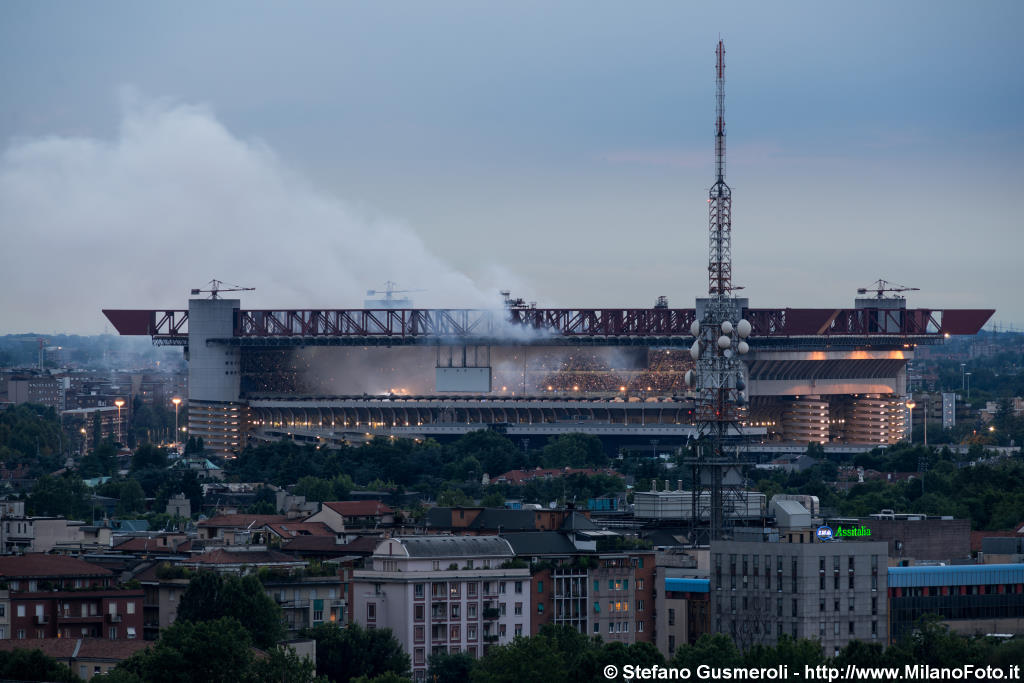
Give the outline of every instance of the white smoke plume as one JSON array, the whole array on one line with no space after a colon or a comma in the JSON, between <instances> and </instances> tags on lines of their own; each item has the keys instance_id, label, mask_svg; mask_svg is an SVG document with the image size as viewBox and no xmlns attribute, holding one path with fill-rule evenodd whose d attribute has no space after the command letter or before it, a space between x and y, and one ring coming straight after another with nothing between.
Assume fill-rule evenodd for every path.
<instances>
[{"instance_id":1,"label":"white smoke plume","mask_svg":"<svg viewBox=\"0 0 1024 683\"><path fill-rule=\"evenodd\" d=\"M129 94L124 98L122 118L115 138L55 137L14 140L0 154L0 216L6 252L0 302L5 318L0 332L66 330L92 334L105 328L100 308L184 308L189 288L202 287L213 277L257 289L241 296L243 308L324 308L361 307L366 289L381 289L386 279L429 290L413 296L416 307L501 308L498 288L519 286L496 268L494 282L478 283L450 267L427 248L423 238L402 222L369 215L320 189L292 169L264 142L238 139L206 107L145 99Z\"/></svg>"}]
</instances>

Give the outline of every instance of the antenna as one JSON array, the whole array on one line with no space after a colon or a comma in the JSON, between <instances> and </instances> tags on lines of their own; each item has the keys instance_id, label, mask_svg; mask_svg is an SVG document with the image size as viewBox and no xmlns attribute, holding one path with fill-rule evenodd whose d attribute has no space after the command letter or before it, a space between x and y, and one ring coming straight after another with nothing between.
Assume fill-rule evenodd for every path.
<instances>
[{"instance_id":1,"label":"antenna","mask_svg":"<svg viewBox=\"0 0 1024 683\"><path fill-rule=\"evenodd\" d=\"M719 39L716 51L716 128L715 142L716 164L716 180L709 193L709 296L721 299L731 297L733 288L731 274L731 190L725 181L725 136L724 109L725 84L724 71L724 43Z\"/></svg>"}]
</instances>

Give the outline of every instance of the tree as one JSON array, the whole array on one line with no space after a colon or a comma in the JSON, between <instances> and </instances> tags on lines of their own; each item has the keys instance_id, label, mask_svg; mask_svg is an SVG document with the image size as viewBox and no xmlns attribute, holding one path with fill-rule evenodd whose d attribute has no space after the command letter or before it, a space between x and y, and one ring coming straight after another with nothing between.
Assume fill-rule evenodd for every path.
<instances>
[{"instance_id":1,"label":"tree","mask_svg":"<svg viewBox=\"0 0 1024 683\"><path fill-rule=\"evenodd\" d=\"M298 656L293 648L279 646L269 649L266 658L255 659L252 666L252 680L256 683L327 683L327 679L315 676L315 662L308 658Z\"/></svg>"},{"instance_id":2,"label":"tree","mask_svg":"<svg viewBox=\"0 0 1024 683\"><path fill-rule=\"evenodd\" d=\"M677 647L676 651L670 662L671 667L693 669L698 665L713 662L718 666L727 667L741 666L743 662L742 656L731 639L725 634L710 634L704 633L694 645L684 645Z\"/></svg>"},{"instance_id":3,"label":"tree","mask_svg":"<svg viewBox=\"0 0 1024 683\"><path fill-rule=\"evenodd\" d=\"M298 496L304 496L307 501L312 501L321 502L333 500L334 489L332 481L313 476L305 476L299 479L292 490L292 494Z\"/></svg>"},{"instance_id":4,"label":"tree","mask_svg":"<svg viewBox=\"0 0 1024 683\"><path fill-rule=\"evenodd\" d=\"M91 506L87 499L87 488L80 478L69 476L55 476L43 475L36 482L28 499L28 506L34 515L44 515L61 516L71 519L87 519L91 517Z\"/></svg>"},{"instance_id":5,"label":"tree","mask_svg":"<svg viewBox=\"0 0 1024 683\"><path fill-rule=\"evenodd\" d=\"M505 503L505 497L500 493L495 491L488 494L481 500L481 505L485 507L503 507Z\"/></svg>"},{"instance_id":6,"label":"tree","mask_svg":"<svg viewBox=\"0 0 1024 683\"><path fill-rule=\"evenodd\" d=\"M167 467L167 453L165 449L159 448L149 443L145 443L138 448L132 456L131 465L131 470L134 471L145 469L158 469Z\"/></svg>"},{"instance_id":7,"label":"tree","mask_svg":"<svg viewBox=\"0 0 1024 683\"><path fill-rule=\"evenodd\" d=\"M469 679L470 672L476 660L467 653L449 654L442 653L431 655L428 662L427 680L433 683L462 683Z\"/></svg>"},{"instance_id":8,"label":"tree","mask_svg":"<svg viewBox=\"0 0 1024 683\"><path fill-rule=\"evenodd\" d=\"M46 655L39 649L19 649L8 652L0 650L0 679L7 680L30 681L45 681L65 683L77 683L82 680L65 665Z\"/></svg>"},{"instance_id":9,"label":"tree","mask_svg":"<svg viewBox=\"0 0 1024 683\"><path fill-rule=\"evenodd\" d=\"M463 490L449 487L444 489L438 496L438 506L445 507L472 506L473 502Z\"/></svg>"},{"instance_id":10,"label":"tree","mask_svg":"<svg viewBox=\"0 0 1024 683\"><path fill-rule=\"evenodd\" d=\"M391 673L401 676L408 676L410 672L410 661L390 629L364 629L356 624L341 629L336 623L324 623L300 631L302 637L315 639L317 644L317 673L336 681L346 681L361 676L371 679Z\"/></svg>"},{"instance_id":11,"label":"tree","mask_svg":"<svg viewBox=\"0 0 1024 683\"><path fill-rule=\"evenodd\" d=\"M253 664L253 654L250 635L237 619L228 617L211 621L197 622L179 619L170 627L162 630L160 639L151 648L137 653L117 667L122 681L131 681L133 674L140 681L152 683L227 683L247 679Z\"/></svg>"},{"instance_id":12,"label":"tree","mask_svg":"<svg viewBox=\"0 0 1024 683\"><path fill-rule=\"evenodd\" d=\"M179 605L178 621L206 622L228 617L236 618L246 629L255 645L264 649L270 648L285 635L280 607L268 596L258 578L252 575L241 577L203 571L193 577Z\"/></svg>"},{"instance_id":13,"label":"tree","mask_svg":"<svg viewBox=\"0 0 1024 683\"><path fill-rule=\"evenodd\" d=\"M552 437L544 448L542 454L544 463L548 467L582 467L586 466L599 467L605 467L608 463L608 457L600 439L594 435L579 433L568 433Z\"/></svg>"}]
</instances>

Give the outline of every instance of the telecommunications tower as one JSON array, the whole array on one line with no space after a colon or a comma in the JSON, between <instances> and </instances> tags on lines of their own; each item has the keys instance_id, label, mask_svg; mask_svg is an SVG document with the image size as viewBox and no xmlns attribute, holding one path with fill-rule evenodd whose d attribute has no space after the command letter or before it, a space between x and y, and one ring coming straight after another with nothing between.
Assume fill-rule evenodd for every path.
<instances>
[{"instance_id":1,"label":"telecommunications tower","mask_svg":"<svg viewBox=\"0 0 1024 683\"><path fill-rule=\"evenodd\" d=\"M690 350L696 368L687 374L687 383L696 390L697 444L686 460L692 471L691 526L691 542L696 543L703 536L709 541L722 538L725 524L725 510L742 504L739 489L722 490L740 483L740 466L739 447L743 437L739 411L747 403L745 368L739 357L749 351L746 339L751 331L751 324L740 316L749 301L735 297L732 279L731 241L731 190L725 181L724 44L720 39L716 51L716 122L715 133L716 179L709 192L709 242L708 297L696 299L696 317L690 332L696 338Z\"/></svg>"}]
</instances>

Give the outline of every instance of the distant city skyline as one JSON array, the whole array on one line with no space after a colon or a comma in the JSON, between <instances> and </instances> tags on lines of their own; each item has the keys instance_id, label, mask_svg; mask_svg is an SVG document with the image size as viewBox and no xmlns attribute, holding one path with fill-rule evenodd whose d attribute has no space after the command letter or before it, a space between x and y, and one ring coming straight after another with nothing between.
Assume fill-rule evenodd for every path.
<instances>
[{"instance_id":1,"label":"distant city skyline","mask_svg":"<svg viewBox=\"0 0 1024 683\"><path fill-rule=\"evenodd\" d=\"M395 280L422 307L500 307L500 288L547 306L651 306L660 294L674 307L689 307L707 288L706 192L713 179L714 48L720 34L726 45L727 180L734 190L734 279L754 307L850 307L858 289L880 278L910 287L908 307L997 309L991 324L1024 326L1020 268L1024 174L1024 48L1018 36L1024 9L1019 3L867 2L856 6L646 3L639 7L589 2L480 4L468 2L359 4L309 2L285 6L267 2L66 4L14 2L0 5L0 82L7 106L0 110L0 217L4 248L0 334L26 332L95 334L107 329L101 308L184 308L190 290L215 278L257 288L240 296L244 308L361 306L366 291Z\"/></svg>"}]
</instances>

